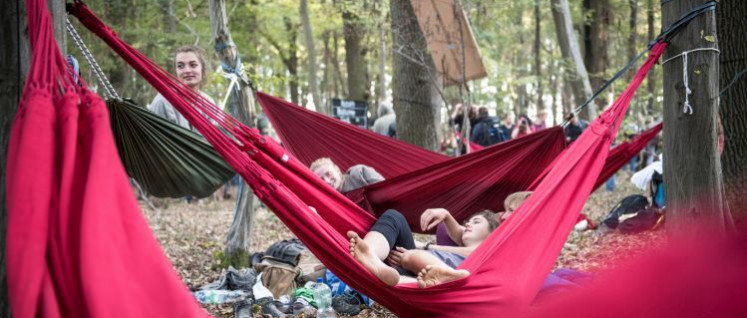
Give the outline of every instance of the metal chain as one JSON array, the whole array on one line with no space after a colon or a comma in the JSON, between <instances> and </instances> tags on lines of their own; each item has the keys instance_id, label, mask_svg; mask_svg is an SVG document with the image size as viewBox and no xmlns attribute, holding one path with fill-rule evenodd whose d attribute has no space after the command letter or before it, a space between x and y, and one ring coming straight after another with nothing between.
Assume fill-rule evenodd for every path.
<instances>
[{"instance_id":1,"label":"metal chain","mask_svg":"<svg viewBox=\"0 0 747 318\"><path fill-rule=\"evenodd\" d=\"M109 98L121 100L121 98L113 87L113 86L108 79L85 44L82 39L73 26L69 19L66 19L66 28L76 46L83 55L85 59L91 67L94 73L104 88L105 91Z\"/></svg>"}]
</instances>

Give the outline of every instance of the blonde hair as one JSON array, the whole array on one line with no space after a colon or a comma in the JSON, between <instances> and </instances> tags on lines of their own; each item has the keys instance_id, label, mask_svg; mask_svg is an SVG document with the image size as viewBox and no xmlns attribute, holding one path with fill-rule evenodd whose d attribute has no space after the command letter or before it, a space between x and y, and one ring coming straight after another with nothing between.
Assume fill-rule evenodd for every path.
<instances>
[{"instance_id":1,"label":"blonde hair","mask_svg":"<svg viewBox=\"0 0 747 318\"><path fill-rule=\"evenodd\" d=\"M314 162L312 162L310 166L310 170L314 171L318 168L322 166L329 165L339 173L342 174L340 168L328 157L317 158Z\"/></svg>"},{"instance_id":2,"label":"blonde hair","mask_svg":"<svg viewBox=\"0 0 747 318\"><path fill-rule=\"evenodd\" d=\"M504 201L504 210L514 212L532 193L532 191L522 191L520 192L516 192L509 195Z\"/></svg>"}]
</instances>

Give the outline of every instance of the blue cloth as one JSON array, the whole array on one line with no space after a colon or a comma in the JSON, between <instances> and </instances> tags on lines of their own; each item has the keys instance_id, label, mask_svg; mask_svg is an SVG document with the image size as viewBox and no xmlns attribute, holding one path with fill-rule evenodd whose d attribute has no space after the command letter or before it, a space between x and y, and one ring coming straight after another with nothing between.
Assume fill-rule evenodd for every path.
<instances>
[{"instance_id":1,"label":"blue cloth","mask_svg":"<svg viewBox=\"0 0 747 318\"><path fill-rule=\"evenodd\" d=\"M616 179L616 175L613 174L610 178L606 183L606 190L609 192L613 192L615 188Z\"/></svg>"},{"instance_id":2,"label":"blue cloth","mask_svg":"<svg viewBox=\"0 0 747 318\"><path fill-rule=\"evenodd\" d=\"M464 261L465 257L461 255L455 253L440 251L433 250L429 250L429 252L438 258L449 266L453 268L457 267Z\"/></svg>"}]
</instances>

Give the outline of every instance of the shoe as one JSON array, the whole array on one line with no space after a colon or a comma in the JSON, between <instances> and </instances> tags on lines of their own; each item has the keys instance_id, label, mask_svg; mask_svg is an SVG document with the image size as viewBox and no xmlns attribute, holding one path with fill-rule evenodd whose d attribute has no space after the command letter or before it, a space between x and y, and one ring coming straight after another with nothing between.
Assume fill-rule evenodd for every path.
<instances>
[{"instance_id":1,"label":"shoe","mask_svg":"<svg viewBox=\"0 0 747 318\"><path fill-rule=\"evenodd\" d=\"M292 298L288 295L284 295L279 298L281 299L274 300L275 307L281 312L285 314L287 314L291 313L292 309Z\"/></svg>"},{"instance_id":2,"label":"shoe","mask_svg":"<svg viewBox=\"0 0 747 318\"><path fill-rule=\"evenodd\" d=\"M251 318L253 314L252 309L253 300L250 298L246 298L246 299L233 303L234 313L234 318Z\"/></svg>"},{"instance_id":3,"label":"shoe","mask_svg":"<svg viewBox=\"0 0 747 318\"><path fill-rule=\"evenodd\" d=\"M285 317L286 315L282 312L275 306L274 299L271 297L267 297L256 300L256 304L260 306L262 314L269 315L274 318Z\"/></svg>"},{"instance_id":4,"label":"shoe","mask_svg":"<svg viewBox=\"0 0 747 318\"><path fill-rule=\"evenodd\" d=\"M354 316L361 312L361 302L357 295L347 293L343 293L342 295L336 296L332 299L332 307L338 314L342 314Z\"/></svg>"},{"instance_id":5,"label":"shoe","mask_svg":"<svg viewBox=\"0 0 747 318\"><path fill-rule=\"evenodd\" d=\"M298 297L293 303L292 306L292 313L293 315L297 315L303 312L305 312L305 309L310 308L314 309L313 308L309 302L306 299Z\"/></svg>"}]
</instances>

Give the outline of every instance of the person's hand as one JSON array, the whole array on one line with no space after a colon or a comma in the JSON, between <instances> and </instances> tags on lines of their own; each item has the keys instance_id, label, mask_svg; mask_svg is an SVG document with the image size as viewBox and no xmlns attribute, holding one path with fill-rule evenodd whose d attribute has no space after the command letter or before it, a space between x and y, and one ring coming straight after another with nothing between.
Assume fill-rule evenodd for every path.
<instances>
[{"instance_id":1,"label":"person's hand","mask_svg":"<svg viewBox=\"0 0 747 318\"><path fill-rule=\"evenodd\" d=\"M402 267L401 262L404 256L408 251L408 250L402 247L395 247L395 249L391 250L386 260L389 265L391 266Z\"/></svg>"},{"instance_id":2,"label":"person's hand","mask_svg":"<svg viewBox=\"0 0 747 318\"><path fill-rule=\"evenodd\" d=\"M450 214L446 209L440 208L435 208L433 209L429 209L425 210L421 216L421 230L426 231L430 230L446 219Z\"/></svg>"}]
</instances>

